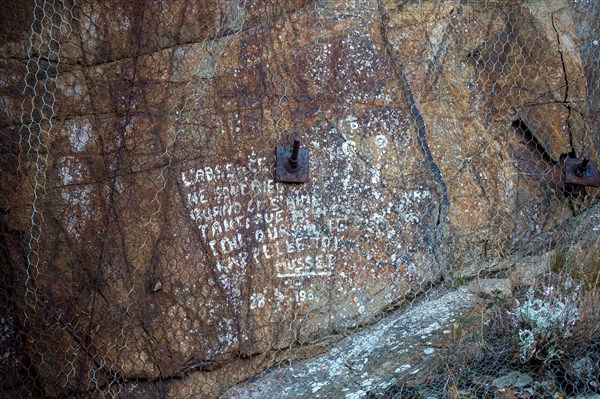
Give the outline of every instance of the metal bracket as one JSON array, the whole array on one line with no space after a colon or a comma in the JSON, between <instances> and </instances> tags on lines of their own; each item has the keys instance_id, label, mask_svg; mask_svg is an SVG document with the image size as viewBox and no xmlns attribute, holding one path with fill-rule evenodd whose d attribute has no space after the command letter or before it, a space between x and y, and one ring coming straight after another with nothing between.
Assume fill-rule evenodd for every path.
<instances>
[{"instance_id":1,"label":"metal bracket","mask_svg":"<svg viewBox=\"0 0 600 399\"><path fill-rule=\"evenodd\" d=\"M296 137L294 140L293 146L281 147L276 147L276 174L275 178L276 182L287 183L304 183L309 181L309 150L306 148L300 148L300 141Z\"/></svg>"},{"instance_id":2,"label":"metal bracket","mask_svg":"<svg viewBox=\"0 0 600 399\"><path fill-rule=\"evenodd\" d=\"M589 157L585 157L583 160L572 158L567 158L564 163L565 183L585 186L600 187L600 175L597 163L589 160Z\"/></svg>"}]
</instances>

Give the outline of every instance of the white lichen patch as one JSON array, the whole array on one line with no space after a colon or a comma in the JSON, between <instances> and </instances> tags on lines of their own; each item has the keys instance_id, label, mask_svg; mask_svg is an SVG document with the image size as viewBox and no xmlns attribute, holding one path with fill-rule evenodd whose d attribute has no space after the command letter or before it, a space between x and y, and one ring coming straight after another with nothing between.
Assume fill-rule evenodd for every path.
<instances>
[{"instance_id":1,"label":"white lichen patch","mask_svg":"<svg viewBox=\"0 0 600 399\"><path fill-rule=\"evenodd\" d=\"M0 107L2 110L2 114L6 116L10 116L11 115L11 111L13 104L13 100L9 97L5 96L1 96L3 97L0 97Z\"/></svg>"},{"instance_id":2,"label":"white lichen patch","mask_svg":"<svg viewBox=\"0 0 600 399\"><path fill-rule=\"evenodd\" d=\"M56 78L56 84L57 88L61 94L74 102L80 102L83 98L85 89L81 82L85 80L85 77L80 73L65 73Z\"/></svg>"},{"instance_id":3,"label":"white lichen patch","mask_svg":"<svg viewBox=\"0 0 600 399\"><path fill-rule=\"evenodd\" d=\"M65 219L65 225L68 232L75 237L80 237L80 231L91 218L91 208L92 194L91 187L84 182L85 168L77 158L72 156L60 157L58 171L59 177L62 187L60 188L61 196L66 206Z\"/></svg>"},{"instance_id":4,"label":"white lichen patch","mask_svg":"<svg viewBox=\"0 0 600 399\"><path fill-rule=\"evenodd\" d=\"M74 157L70 156L62 157L59 163L59 176L63 185L69 185L81 182L84 172L82 164Z\"/></svg>"},{"instance_id":5,"label":"white lichen patch","mask_svg":"<svg viewBox=\"0 0 600 399\"><path fill-rule=\"evenodd\" d=\"M322 387L326 385L324 382L316 382L311 385L312 394L313 393L315 393L319 391Z\"/></svg>"},{"instance_id":6,"label":"white lichen patch","mask_svg":"<svg viewBox=\"0 0 600 399\"><path fill-rule=\"evenodd\" d=\"M411 365L409 364L405 364L401 366L394 370L395 373L403 373L411 369Z\"/></svg>"},{"instance_id":7,"label":"white lichen patch","mask_svg":"<svg viewBox=\"0 0 600 399\"><path fill-rule=\"evenodd\" d=\"M86 120L78 120L71 122L68 126L68 133L70 141L71 147L71 151L75 153L79 153L83 151L91 140L92 126L90 122Z\"/></svg>"}]
</instances>

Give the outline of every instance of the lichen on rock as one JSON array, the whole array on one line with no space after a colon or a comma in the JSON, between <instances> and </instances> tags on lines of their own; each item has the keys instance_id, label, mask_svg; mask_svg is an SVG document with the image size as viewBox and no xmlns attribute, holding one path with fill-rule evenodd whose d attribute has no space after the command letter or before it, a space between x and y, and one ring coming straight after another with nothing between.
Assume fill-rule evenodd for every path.
<instances>
[{"instance_id":1,"label":"lichen on rock","mask_svg":"<svg viewBox=\"0 0 600 399\"><path fill-rule=\"evenodd\" d=\"M573 216L573 202L582 202L562 180L561 169L566 156L597 156L599 149L586 118L594 69L577 39L584 34L564 1L531 1L521 6L498 2L404 2L400 4L369 1L163 2L86 1L56 9L55 16L32 26L46 33L1 44L3 139L21 147L2 153L1 208L8 227L21 234L39 231L24 249L29 268L13 259L18 281L29 283L15 291L15 303L30 327L52 323L48 330L34 330L26 348L43 381L41 388L50 397L80 390L119 390L123 381L141 380L158 385L170 379L191 379L192 383L160 386L174 395L216 397L234 384L295 355L285 351L369 324L389 309L411 302L415 297L455 275L470 275L486 267L493 267ZM288 145L292 133L310 150L310 182L299 186L274 183L274 147ZM58 58L43 58L45 35L57 35ZM22 94L5 97L5 86ZM59 31L43 29L59 21ZM31 59L23 69L17 59Z\"/></svg>"}]
</instances>

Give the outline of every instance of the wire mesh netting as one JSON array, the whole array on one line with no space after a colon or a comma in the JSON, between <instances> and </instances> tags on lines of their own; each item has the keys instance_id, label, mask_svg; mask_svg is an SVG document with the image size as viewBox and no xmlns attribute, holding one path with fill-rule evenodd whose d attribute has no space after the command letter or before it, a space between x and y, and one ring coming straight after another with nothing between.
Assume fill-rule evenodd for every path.
<instances>
[{"instance_id":1,"label":"wire mesh netting","mask_svg":"<svg viewBox=\"0 0 600 399\"><path fill-rule=\"evenodd\" d=\"M600 256L599 159L600 147L600 2L578 0L479 1L299 0L7 0L0 5L0 145L0 397L79 398L593 398L600 394ZM293 162L275 152L278 146L287 155L296 139L300 144L302 169L309 168L309 180L301 183L277 182L278 167L297 177Z\"/></svg>"}]
</instances>

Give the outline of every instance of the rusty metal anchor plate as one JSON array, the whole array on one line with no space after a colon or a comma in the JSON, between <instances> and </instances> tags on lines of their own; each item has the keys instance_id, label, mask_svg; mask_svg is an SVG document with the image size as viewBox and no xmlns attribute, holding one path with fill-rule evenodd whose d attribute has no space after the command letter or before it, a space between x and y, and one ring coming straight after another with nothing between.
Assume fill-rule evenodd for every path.
<instances>
[{"instance_id":1,"label":"rusty metal anchor plate","mask_svg":"<svg viewBox=\"0 0 600 399\"><path fill-rule=\"evenodd\" d=\"M565 173L565 183L585 186L600 187L600 175L597 163L591 161L587 158L582 160L574 158L567 158L564 165Z\"/></svg>"},{"instance_id":2,"label":"rusty metal anchor plate","mask_svg":"<svg viewBox=\"0 0 600 399\"><path fill-rule=\"evenodd\" d=\"M288 146L286 147L276 147L276 174L275 178L276 182L287 183L305 183L309 181L309 150L306 148L298 148L298 153L296 165L295 169L293 166L294 162L290 162L293 152L293 146Z\"/></svg>"}]
</instances>

